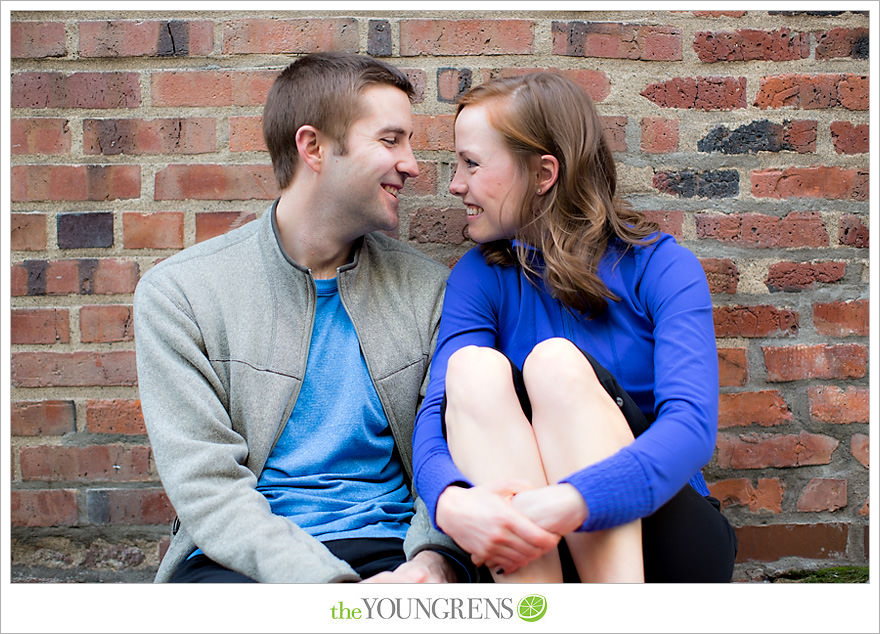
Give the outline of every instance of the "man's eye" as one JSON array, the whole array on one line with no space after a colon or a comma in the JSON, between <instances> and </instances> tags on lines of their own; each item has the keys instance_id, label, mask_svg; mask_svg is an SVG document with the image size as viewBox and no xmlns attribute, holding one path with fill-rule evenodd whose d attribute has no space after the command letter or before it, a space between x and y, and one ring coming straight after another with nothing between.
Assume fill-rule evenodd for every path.
<instances>
[{"instance_id":1,"label":"man's eye","mask_svg":"<svg viewBox=\"0 0 880 634\"><path fill-rule=\"evenodd\" d=\"M389 146L398 144L397 143L397 139L395 138L384 138L380 140Z\"/></svg>"}]
</instances>

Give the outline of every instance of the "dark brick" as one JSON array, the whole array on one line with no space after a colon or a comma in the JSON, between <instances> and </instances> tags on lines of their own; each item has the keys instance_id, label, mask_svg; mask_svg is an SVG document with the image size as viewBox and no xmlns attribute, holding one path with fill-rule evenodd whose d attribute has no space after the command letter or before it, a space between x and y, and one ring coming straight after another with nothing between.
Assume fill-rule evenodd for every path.
<instances>
[{"instance_id":1,"label":"dark brick","mask_svg":"<svg viewBox=\"0 0 880 634\"><path fill-rule=\"evenodd\" d=\"M845 556L848 537L848 527L844 524L784 524L786 525L743 526L736 529L738 540L738 548L737 561L773 561L786 557L802 557L814 559L830 559L841 558Z\"/></svg>"},{"instance_id":2,"label":"dark brick","mask_svg":"<svg viewBox=\"0 0 880 634\"><path fill-rule=\"evenodd\" d=\"M157 56L185 56L189 54L189 23L184 21L170 21L160 25L157 43Z\"/></svg>"},{"instance_id":3,"label":"dark brick","mask_svg":"<svg viewBox=\"0 0 880 634\"><path fill-rule=\"evenodd\" d=\"M368 34L368 54L372 56L381 57L387 57L392 55L392 35L390 22L386 20L370 20Z\"/></svg>"},{"instance_id":4,"label":"dark brick","mask_svg":"<svg viewBox=\"0 0 880 634\"><path fill-rule=\"evenodd\" d=\"M653 179L653 186L661 192L687 198L695 197L714 198L724 198L735 197L739 192L739 174L733 170L717 170L702 172L695 172L691 170L683 170L679 172L657 172Z\"/></svg>"},{"instance_id":5,"label":"dark brick","mask_svg":"<svg viewBox=\"0 0 880 634\"><path fill-rule=\"evenodd\" d=\"M737 154L756 153L762 151L776 152L783 151L801 151L802 144L794 143L795 139L802 139L808 125L792 125L792 122L774 123L768 120L759 120L732 130L722 126L716 127L707 134L703 139L699 140L697 146L699 151L706 152L720 152L724 154ZM812 140L812 148L815 149L815 133Z\"/></svg>"},{"instance_id":6,"label":"dark brick","mask_svg":"<svg viewBox=\"0 0 880 634\"><path fill-rule=\"evenodd\" d=\"M113 213L75 213L59 214L57 221L57 235L59 248L65 249L86 248L104 248L112 246L114 241L113 230Z\"/></svg>"},{"instance_id":7,"label":"dark brick","mask_svg":"<svg viewBox=\"0 0 880 634\"><path fill-rule=\"evenodd\" d=\"M47 279L46 272L49 262L41 260L27 260L22 263L27 273L27 295L46 295L46 281Z\"/></svg>"},{"instance_id":8,"label":"dark brick","mask_svg":"<svg viewBox=\"0 0 880 634\"><path fill-rule=\"evenodd\" d=\"M840 220L838 235L838 239L841 245L863 248L869 248L869 229L858 216L852 214L848 214L843 216Z\"/></svg>"}]
</instances>

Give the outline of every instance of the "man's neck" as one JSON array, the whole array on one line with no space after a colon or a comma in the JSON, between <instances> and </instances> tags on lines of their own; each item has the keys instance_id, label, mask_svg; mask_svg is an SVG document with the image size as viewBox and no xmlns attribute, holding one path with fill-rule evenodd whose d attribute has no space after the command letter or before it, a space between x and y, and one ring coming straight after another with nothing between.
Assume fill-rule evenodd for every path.
<instances>
[{"instance_id":1,"label":"man's neck","mask_svg":"<svg viewBox=\"0 0 880 634\"><path fill-rule=\"evenodd\" d=\"M338 269L349 261L354 243L358 237L341 236L323 212L323 204L293 187L283 192L276 207L276 219L282 244L289 257L301 266L310 270L314 278L327 279L335 277Z\"/></svg>"}]
</instances>

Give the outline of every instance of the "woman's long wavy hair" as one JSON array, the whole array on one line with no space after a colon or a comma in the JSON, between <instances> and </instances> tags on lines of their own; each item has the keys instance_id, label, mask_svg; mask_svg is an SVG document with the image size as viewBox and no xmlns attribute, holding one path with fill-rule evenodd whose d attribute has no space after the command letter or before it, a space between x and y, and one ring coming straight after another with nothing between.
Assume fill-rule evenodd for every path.
<instances>
[{"instance_id":1,"label":"woman's long wavy hair","mask_svg":"<svg viewBox=\"0 0 880 634\"><path fill-rule=\"evenodd\" d=\"M514 237L519 243L515 250L507 239L481 245L482 254L490 263L521 266L530 279L542 275L552 294L568 307L590 316L604 312L608 300L618 300L598 276L598 265L613 235L628 245L651 243L649 237L658 228L616 195L617 176L613 156L603 135L601 121L591 99L578 85L563 77L549 72L540 72L494 80L476 87L461 98L457 113L469 105L486 104L491 124L502 136L517 160L523 177L528 177L529 168L540 155L552 155L559 161L558 179L543 196L528 193L521 207L522 226ZM537 247L543 253L544 265L541 273L536 270L524 243Z\"/></svg>"}]
</instances>

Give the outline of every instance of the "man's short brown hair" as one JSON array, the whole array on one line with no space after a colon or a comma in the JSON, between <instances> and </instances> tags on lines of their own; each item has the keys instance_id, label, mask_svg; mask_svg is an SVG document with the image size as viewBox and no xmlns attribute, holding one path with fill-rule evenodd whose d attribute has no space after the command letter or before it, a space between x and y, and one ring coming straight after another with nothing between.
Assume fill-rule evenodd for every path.
<instances>
[{"instance_id":1,"label":"man's short brown hair","mask_svg":"<svg viewBox=\"0 0 880 634\"><path fill-rule=\"evenodd\" d=\"M413 86L403 72L393 66L367 56L342 53L315 53L299 58L280 73L269 91L263 115L263 136L272 161L277 183L281 189L287 188L292 181L298 161L295 137L298 129L304 125L311 125L328 135L338 146L340 153L345 153L345 140L349 127L360 116L358 99L365 88L379 84L397 87L412 99L414 92Z\"/></svg>"}]
</instances>

